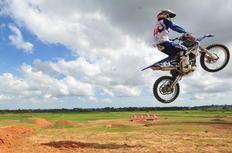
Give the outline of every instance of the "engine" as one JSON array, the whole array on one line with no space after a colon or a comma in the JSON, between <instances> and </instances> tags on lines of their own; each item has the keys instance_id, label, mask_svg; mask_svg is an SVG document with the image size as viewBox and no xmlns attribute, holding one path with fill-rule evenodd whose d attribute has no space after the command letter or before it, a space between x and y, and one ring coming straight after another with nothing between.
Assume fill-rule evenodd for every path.
<instances>
[{"instance_id":1,"label":"engine","mask_svg":"<svg viewBox=\"0 0 232 153\"><path fill-rule=\"evenodd\" d=\"M184 74L186 74L192 71L192 64L190 62L189 56L182 56L180 59L181 63L180 61L180 71Z\"/></svg>"}]
</instances>

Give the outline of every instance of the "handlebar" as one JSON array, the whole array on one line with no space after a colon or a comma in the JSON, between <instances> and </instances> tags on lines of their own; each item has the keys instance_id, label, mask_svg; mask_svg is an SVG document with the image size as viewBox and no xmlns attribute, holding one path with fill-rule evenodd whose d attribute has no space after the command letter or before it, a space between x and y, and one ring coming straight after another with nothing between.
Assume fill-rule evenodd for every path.
<instances>
[{"instance_id":1,"label":"handlebar","mask_svg":"<svg viewBox=\"0 0 232 153\"><path fill-rule=\"evenodd\" d=\"M198 38L197 38L190 33L185 33L183 34L179 37L173 38L175 39L169 39L172 41L176 41L177 40L181 41L185 41L186 37L189 37L187 39L191 38L189 39L192 40L190 39L194 40L195 39L197 41L201 41L206 38L209 37L213 37L216 35L208 34L204 35Z\"/></svg>"},{"instance_id":2,"label":"handlebar","mask_svg":"<svg viewBox=\"0 0 232 153\"><path fill-rule=\"evenodd\" d=\"M179 40L180 41L184 41L188 39L192 40L190 39L195 40L197 40L197 38L193 35L190 33L185 33L183 34L179 37L173 38L175 39L169 39L172 41Z\"/></svg>"},{"instance_id":3,"label":"handlebar","mask_svg":"<svg viewBox=\"0 0 232 153\"><path fill-rule=\"evenodd\" d=\"M182 40L183 36L184 38L186 34L192 35L188 33L185 33L180 36L173 39L169 39L172 41L178 40Z\"/></svg>"}]
</instances>

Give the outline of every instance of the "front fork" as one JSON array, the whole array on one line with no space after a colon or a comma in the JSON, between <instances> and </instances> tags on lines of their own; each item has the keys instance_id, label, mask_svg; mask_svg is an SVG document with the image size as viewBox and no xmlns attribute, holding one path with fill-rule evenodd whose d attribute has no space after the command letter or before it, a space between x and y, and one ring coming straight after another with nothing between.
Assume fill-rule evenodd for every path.
<instances>
[{"instance_id":1,"label":"front fork","mask_svg":"<svg viewBox=\"0 0 232 153\"><path fill-rule=\"evenodd\" d=\"M200 47L199 47L201 51L199 52L203 53L202 52L206 54L207 55L207 59L208 58L211 60L218 60L218 57L214 55L214 54L209 52L207 49Z\"/></svg>"},{"instance_id":2,"label":"front fork","mask_svg":"<svg viewBox=\"0 0 232 153\"><path fill-rule=\"evenodd\" d=\"M173 89L174 85L175 87L177 83L182 79L182 75L179 74L172 83L169 88L169 89Z\"/></svg>"}]
</instances>

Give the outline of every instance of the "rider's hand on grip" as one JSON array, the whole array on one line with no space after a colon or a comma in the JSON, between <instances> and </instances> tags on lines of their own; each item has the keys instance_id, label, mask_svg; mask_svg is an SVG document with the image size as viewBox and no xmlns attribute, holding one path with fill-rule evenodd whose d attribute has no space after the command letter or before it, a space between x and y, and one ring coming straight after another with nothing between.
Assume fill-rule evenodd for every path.
<instances>
[{"instance_id":1,"label":"rider's hand on grip","mask_svg":"<svg viewBox=\"0 0 232 153\"><path fill-rule=\"evenodd\" d=\"M196 38L193 34L189 33L185 33L178 39L188 44L191 44L195 42L196 40Z\"/></svg>"}]
</instances>

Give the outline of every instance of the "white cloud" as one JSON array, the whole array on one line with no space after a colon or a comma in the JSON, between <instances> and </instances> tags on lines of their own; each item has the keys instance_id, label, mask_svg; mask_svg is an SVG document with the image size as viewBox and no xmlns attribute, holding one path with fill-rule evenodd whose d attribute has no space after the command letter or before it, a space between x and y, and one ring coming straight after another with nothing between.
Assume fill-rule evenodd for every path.
<instances>
[{"instance_id":1,"label":"white cloud","mask_svg":"<svg viewBox=\"0 0 232 153\"><path fill-rule=\"evenodd\" d=\"M54 62L44 62L39 60L35 61L33 66L37 71L41 71L49 75L54 76L71 76L79 80L93 85L97 88L102 92L111 96L137 96L141 93L140 87L147 83L147 79L143 76L150 76L151 72L144 72L146 73L140 71L142 67L143 63L143 59L140 58L140 56L132 55L125 53L125 56L121 55L119 59L112 60L108 59L100 59L94 63L88 62L85 58L81 57L76 59L77 60L66 61L62 59ZM148 48L149 52L151 50ZM137 65L133 63L139 64ZM133 48L133 46L130 47ZM127 52L127 50L124 51Z\"/></svg>"},{"instance_id":2,"label":"white cloud","mask_svg":"<svg viewBox=\"0 0 232 153\"><path fill-rule=\"evenodd\" d=\"M31 66L26 65L22 65L21 70L24 76L25 77L21 78L16 77L9 73L5 73L0 76L0 91L2 95L0 97L0 101L10 101L19 100L24 101L37 100L53 100L57 98L59 98L71 96L92 96L95 94L93 89L91 85L90 84L81 82L70 76L67 76L61 79L53 78L48 75L44 74L43 72L34 70Z\"/></svg>"},{"instance_id":3,"label":"white cloud","mask_svg":"<svg viewBox=\"0 0 232 153\"><path fill-rule=\"evenodd\" d=\"M8 37L12 44L15 45L16 48L21 49L25 52L28 53L32 53L33 51L33 44L29 42L24 41L24 39L22 35L20 30L16 27L16 26L12 25L7 26L9 27L9 29L14 33Z\"/></svg>"},{"instance_id":4,"label":"white cloud","mask_svg":"<svg viewBox=\"0 0 232 153\"><path fill-rule=\"evenodd\" d=\"M43 73L42 71L38 71L34 70L31 66L25 65L24 64L21 68L24 75L24 79L25 79L28 84L29 82L30 89L37 89L44 93L45 94L47 93L55 97L70 96L89 96L94 95L94 92L92 86L89 84L81 82L70 76L67 76L61 79L54 78L48 75Z\"/></svg>"},{"instance_id":5,"label":"white cloud","mask_svg":"<svg viewBox=\"0 0 232 153\"><path fill-rule=\"evenodd\" d=\"M91 95L88 99L88 101L89 101L97 103L112 103L111 99L107 98L99 98L92 96Z\"/></svg>"}]
</instances>

